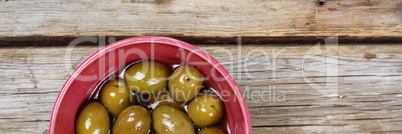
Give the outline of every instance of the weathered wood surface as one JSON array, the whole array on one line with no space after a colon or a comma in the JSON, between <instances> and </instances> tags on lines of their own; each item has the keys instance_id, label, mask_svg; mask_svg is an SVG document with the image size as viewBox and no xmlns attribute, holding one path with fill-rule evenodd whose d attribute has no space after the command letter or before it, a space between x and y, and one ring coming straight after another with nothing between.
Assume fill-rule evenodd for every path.
<instances>
[{"instance_id":1,"label":"weathered wood surface","mask_svg":"<svg viewBox=\"0 0 402 134\"><path fill-rule=\"evenodd\" d=\"M209 53L219 61L233 76L243 93L248 105L254 133L376 133L389 132L402 133L402 126L402 73L402 45L383 44L359 45L348 44L339 46L337 51L330 51L336 46L316 46L312 45L302 46L244 45L240 52L236 45L196 45ZM40 47L6 48L0 49L0 133L47 133L51 111L55 100L63 84L70 74L69 70L73 69L99 48L95 46L81 46L74 49L70 64L65 64L65 47ZM329 86L334 87L333 80L337 78L339 82L339 94L329 94L323 95L319 91L326 88L319 88L313 89L308 80L325 87L325 79L329 77ZM326 75L326 66L336 63L333 59L338 59L338 74ZM302 63L305 53L313 54L320 51L324 52L306 60ZM266 93L261 96L257 96L257 92L269 91L270 87L272 96ZM266 52L269 58L261 54L261 52ZM230 52L234 57L229 56Z\"/></svg>"},{"instance_id":2,"label":"weathered wood surface","mask_svg":"<svg viewBox=\"0 0 402 134\"><path fill-rule=\"evenodd\" d=\"M56 37L96 36L100 35L111 36L133 36L156 35L175 37L231 37L241 35L245 37L312 37L337 35L347 38L394 37L401 39L402 35L402 0L324 0L321 6L317 0L210 0L206 1L200 0L118 0L114 1L106 0L31 0L27 1L13 0L0 0L0 37L32 37L27 40L37 36Z\"/></svg>"}]
</instances>

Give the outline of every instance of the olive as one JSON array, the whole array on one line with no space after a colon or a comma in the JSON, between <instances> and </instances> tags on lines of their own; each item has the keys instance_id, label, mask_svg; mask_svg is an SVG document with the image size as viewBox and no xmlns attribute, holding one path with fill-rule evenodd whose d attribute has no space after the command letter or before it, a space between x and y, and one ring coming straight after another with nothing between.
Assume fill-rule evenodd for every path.
<instances>
[{"instance_id":1,"label":"olive","mask_svg":"<svg viewBox=\"0 0 402 134\"><path fill-rule=\"evenodd\" d=\"M216 124L222 119L223 113L223 105L219 97L210 93L206 93L206 94L199 96L189 103L188 108L188 112L189 116L194 123L200 128L211 126Z\"/></svg>"},{"instance_id":2,"label":"olive","mask_svg":"<svg viewBox=\"0 0 402 134\"><path fill-rule=\"evenodd\" d=\"M112 115L115 117L117 117L121 111L122 111L126 108L131 105L130 98L131 94L132 95L130 90L128 88L123 80L111 80L113 81L109 81L102 87L100 95L100 99L103 104L104 104L111 114Z\"/></svg>"},{"instance_id":3,"label":"olive","mask_svg":"<svg viewBox=\"0 0 402 134\"><path fill-rule=\"evenodd\" d=\"M136 92L143 94L154 94L159 92L163 90L167 87L167 83L168 77L170 73L170 69L167 66L160 62L154 61L145 61L134 65L127 69L127 70L125 74L126 81L130 89Z\"/></svg>"},{"instance_id":4,"label":"olive","mask_svg":"<svg viewBox=\"0 0 402 134\"><path fill-rule=\"evenodd\" d=\"M215 127L211 127L204 129L199 132L198 134L225 134L225 132L219 128Z\"/></svg>"},{"instance_id":5,"label":"olive","mask_svg":"<svg viewBox=\"0 0 402 134\"><path fill-rule=\"evenodd\" d=\"M107 110L104 106L104 105L98 102L93 102L84 107L84 108L80 113L77 120L76 125L76 130L77 134L91 134L95 133L100 134L108 134L110 125L109 115Z\"/></svg>"},{"instance_id":6,"label":"olive","mask_svg":"<svg viewBox=\"0 0 402 134\"><path fill-rule=\"evenodd\" d=\"M170 93L167 91L162 91L161 93L151 96L150 97L148 103L149 106L154 109L159 106L164 105L170 105L175 107L183 111L185 111L185 110L180 102L176 101L175 99L171 98Z\"/></svg>"},{"instance_id":7,"label":"olive","mask_svg":"<svg viewBox=\"0 0 402 134\"><path fill-rule=\"evenodd\" d=\"M191 100L197 95L201 88L203 79L201 74L198 69L192 66L184 65L185 66L181 66L174 71L169 79L168 88L169 86L169 91L173 98L179 101L186 102Z\"/></svg>"},{"instance_id":8,"label":"olive","mask_svg":"<svg viewBox=\"0 0 402 134\"><path fill-rule=\"evenodd\" d=\"M147 109L143 107L138 105L134 105L127 108L123 111L119 115L117 118L112 130L113 134L147 134L151 127L151 117Z\"/></svg>"},{"instance_id":9,"label":"olive","mask_svg":"<svg viewBox=\"0 0 402 134\"><path fill-rule=\"evenodd\" d=\"M194 134L195 130L193 124L187 115L182 111L172 106L167 105L163 105L158 107L152 112L153 127L156 133L159 134Z\"/></svg>"}]
</instances>

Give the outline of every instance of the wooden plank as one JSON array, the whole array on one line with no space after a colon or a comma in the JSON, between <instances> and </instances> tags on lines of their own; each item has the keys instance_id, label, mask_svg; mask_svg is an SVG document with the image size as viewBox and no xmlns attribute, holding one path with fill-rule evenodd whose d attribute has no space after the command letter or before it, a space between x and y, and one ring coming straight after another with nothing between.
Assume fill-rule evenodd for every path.
<instances>
[{"instance_id":1,"label":"wooden plank","mask_svg":"<svg viewBox=\"0 0 402 134\"><path fill-rule=\"evenodd\" d=\"M12 0L1 0L0 5L0 38L8 39L4 37L32 37L30 39L43 36L58 37L96 36L100 35L109 36L135 36L154 35L176 37L188 37L211 38L217 37L230 38L240 35L244 37L279 37L284 37L305 38L324 37L337 35L348 39L375 38L396 38L400 40L402 36L402 1L398 0L346 0L325 0L321 6L317 0L302 1L298 0L210 0L206 1L194 0L120 0L116 1L102 0L32 0L28 1Z\"/></svg>"},{"instance_id":2,"label":"wooden plank","mask_svg":"<svg viewBox=\"0 0 402 134\"><path fill-rule=\"evenodd\" d=\"M382 44L358 45L346 44L339 45L337 50L333 48L337 46L322 46L308 45L304 46L248 45L243 45L240 52L235 45L196 45L215 57L232 75L243 93L248 105L254 133L365 133L402 132L402 98L402 45ZM50 114L59 91L70 74L69 70L76 68L81 62L99 48L95 46L81 46L74 49L71 59L71 64L65 64L65 53L66 47L42 47L6 48L0 49L0 132L5 133L46 133L49 125ZM325 89L325 81L333 89L333 79L338 78L338 94L322 94ZM338 74L327 75L326 68L337 62L330 59L338 59ZM317 84L323 87L313 88L313 84ZM316 55L308 59L304 56ZM261 53L267 53L268 58Z\"/></svg>"}]
</instances>

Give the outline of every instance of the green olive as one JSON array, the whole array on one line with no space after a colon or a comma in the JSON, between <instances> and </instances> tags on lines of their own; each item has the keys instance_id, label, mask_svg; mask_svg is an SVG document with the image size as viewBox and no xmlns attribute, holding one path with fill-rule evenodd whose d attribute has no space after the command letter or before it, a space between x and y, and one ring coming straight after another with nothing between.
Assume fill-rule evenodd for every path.
<instances>
[{"instance_id":1,"label":"green olive","mask_svg":"<svg viewBox=\"0 0 402 134\"><path fill-rule=\"evenodd\" d=\"M149 106L154 109L159 106L164 105L170 105L175 107L183 111L185 111L185 110L180 102L176 101L175 99L171 98L170 93L168 91L164 91L160 93L152 96L150 96L148 103Z\"/></svg>"},{"instance_id":2,"label":"green olive","mask_svg":"<svg viewBox=\"0 0 402 134\"><path fill-rule=\"evenodd\" d=\"M112 130L113 134L147 134L151 127L151 117L147 109L143 107L138 105L134 105L127 108L123 111L119 115L117 118Z\"/></svg>"},{"instance_id":3,"label":"green olive","mask_svg":"<svg viewBox=\"0 0 402 134\"><path fill-rule=\"evenodd\" d=\"M197 68L191 66L185 65L186 66L181 66L174 71L169 79L169 83L168 85L170 93L173 97L175 99L179 101L186 102L191 100L197 95L201 88L203 80L202 76L198 69L195 69Z\"/></svg>"},{"instance_id":4,"label":"green olive","mask_svg":"<svg viewBox=\"0 0 402 134\"><path fill-rule=\"evenodd\" d=\"M158 107L152 112L153 127L156 133L159 134L194 134L195 130L193 124L187 115L182 111L172 106L167 105L163 105Z\"/></svg>"},{"instance_id":5,"label":"green olive","mask_svg":"<svg viewBox=\"0 0 402 134\"><path fill-rule=\"evenodd\" d=\"M131 94L132 95L130 90L128 88L123 80L112 80L114 81L109 81L102 87L100 95L101 102L105 105L111 114L115 117L117 117L120 113L122 111L126 108L131 105L130 98Z\"/></svg>"},{"instance_id":6,"label":"green olive","mask_svg":"<svg viewBox=\"0 0 402 134\"><path fill-rule=\"evenodd\" d=\"M189 116L196 125L200 128L202 128L214 125L218 123L222 118L223 114L223 105L219 97L210 93L206 93L206 94L199 96L189 103L188 108L188 112Z\"/></svg>"},{"instance_id":7,"label":"green olive","mask_svg":"<svg viewBox=\"0 0 402 134\"><path fill-rule=\"evenodd\" d=\"M219 128L215 127L211 127L204 129L199 132L198 134L225 134L225 132Z\"/></svg>"},{"instance_id":8,"label":"green olive","mask_svg":"<svg viewBox=\"0 0 402 134\"><path fill-rule=\"evenodd\" d=\"M106 108L105 109L104 105L98 102L93 102L85 106L85 107L80 113L77 120L76 125L76 130L77 134L91 134L95 133L100 134L108 134L110 125L109 115Z\"/></svg>"},{"instance_id":9,"label":"green olive","mask_svg":"<svg viewBox=\"0 0 402 134\"><path fill-rule=\"evenodd\" d=\"M134 65L127 69L125 76L126 81L130 89L136 92L143 94L154 94L159 92L163 90L167 87L167 81L170 73L170 69L167 66L160 62L154 61L145 61Z\"/></svg>"}]
</instances>

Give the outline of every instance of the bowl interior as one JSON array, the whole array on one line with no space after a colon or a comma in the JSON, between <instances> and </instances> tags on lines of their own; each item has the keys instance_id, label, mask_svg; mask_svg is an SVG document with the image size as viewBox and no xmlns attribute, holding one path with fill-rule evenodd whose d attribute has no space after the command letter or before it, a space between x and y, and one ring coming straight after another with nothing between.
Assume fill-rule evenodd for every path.
<instances>
[{"instance_id":1,"label":"bowl interior","mask_svg":"<svg viewBox=\"0 0 402 134\"><path fill-rule=\"evenodd\" d=\"M202 72L207 84L214 88L221 97L225 106L225 116L221 123L221 127L233 133L251 133L251 129L248 111L246 104L235 82L226 70L213 58L203 51L189 44L174 39L161 37L137 37L127 39L111 44L95 53L82 63L69 78L63 87L56 101L50 122L50 133L75 133L75 120L80 106L91 94L101 81L114 72L135 61L147 59L153 59L171 65L185 63L193 65Z\"/></svg>"}]
</instances>

